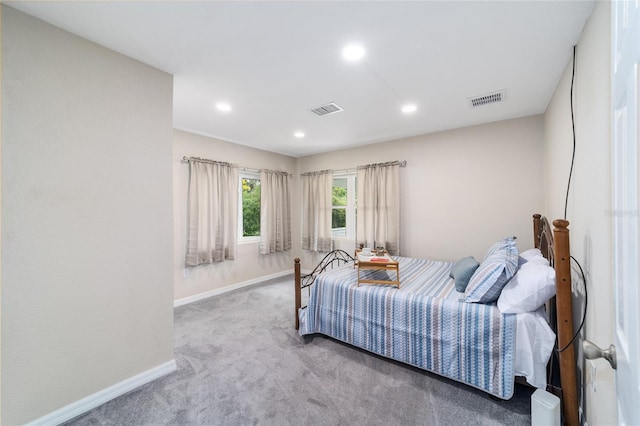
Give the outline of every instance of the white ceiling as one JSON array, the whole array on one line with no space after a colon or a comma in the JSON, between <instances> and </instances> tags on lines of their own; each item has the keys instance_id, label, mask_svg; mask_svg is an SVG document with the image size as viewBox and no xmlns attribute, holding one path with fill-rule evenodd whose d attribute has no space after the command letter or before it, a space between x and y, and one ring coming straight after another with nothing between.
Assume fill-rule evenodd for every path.
<instances>
[{"instance_id":1,"label":"white ceiling","mask_svg":"<svg viewBox=\"0 0 640 426\"><path fill-rule=\"evenodd\" d=\"M112 2L81 1L5 2L12 7L174 75L174 127L278 153L299 156L477 124L543 113L593 7L594 1L374 1L310 2L306 1ZM506 101L470 109L467 98L506 89ZM340 53L346 43L357 41L366 47L365 61L349 64ZM333 101L345 111L320 118L308 110ZM419 109L411 115L402 114L399 107L406 102L414 102ZM216 110L215 102L228 101L233 109L225 114ZM307 136L297 140L293 132L302 130Z\"/></svg>"}]
</instances>

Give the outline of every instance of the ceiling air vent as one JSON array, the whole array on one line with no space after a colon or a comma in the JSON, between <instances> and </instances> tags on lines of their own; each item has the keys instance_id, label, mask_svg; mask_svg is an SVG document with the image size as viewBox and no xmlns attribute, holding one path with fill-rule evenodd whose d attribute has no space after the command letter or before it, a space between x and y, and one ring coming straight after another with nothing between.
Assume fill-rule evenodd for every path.
<instances>
[{"instance_id":1,"label":"ceiling air vent","mask_svg":"<svg viewBox=\"0 0 640 426\"><path fill-rule=\"evenodd\" d=\"M331 114L343 111L343 108L334 103L329 103L324 105L315 108L309 110L318 116L322 116Z\"/></svg>"},{"instance_id":2,"label":"ceiling air vent","mask_svg":"<svg viewBox=\"0 0 640 426\"><path fill-rule=\"evenodd\" d=\"M504 91L500 91L492 93L471 98L468 98L469 104L473 108L493 103L500 102L504 101L506 97L506 91L502 90Z\"/></svg>"}]
</instances>

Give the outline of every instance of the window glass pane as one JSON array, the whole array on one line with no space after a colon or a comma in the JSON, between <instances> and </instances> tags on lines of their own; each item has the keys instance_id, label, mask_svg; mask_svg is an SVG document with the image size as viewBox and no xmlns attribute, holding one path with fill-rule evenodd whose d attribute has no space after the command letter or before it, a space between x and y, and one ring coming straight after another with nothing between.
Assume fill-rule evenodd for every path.
<instances>
[{"instance_id":1,"label":"window glass pane","mask_svg":"<svg viewBox=\"0 0 640 426\"><path fill-rule=\"evenodd\" d=\"M332 227L334 228L341 227L345 227L346 225L346 209L342 208L334 208L332 214Z\"/></svg>"},{"instance_id":2,"label":"window glass pane","mask_svg":"<svg viewBox=\"0 0 640 426\"><path fill-rule=\"evenodd\" d=\"M259 179L242 178L242 215L243 225L242 236L247 237L260 235L260 195L261 191Z\"/></svg>"},{"instance_id":3,"label":"window glass pane","mask_svg":"<svg viewBox=\"0 0 640 426\"><path fill-rule=\"evenodd\" d=\"M345 178L333 179L333 193L332 202L333 206L347 206L347 179Z\"/></svg>"},{"instance_id":4,"label":"window glass pane","mask_svg":"<svg viewBox=\"0 0 640 426\"><path fill-rule=\"evenodd\" d=\"M340 237L355 238L355 200L356 188L355 184L356 176L349 174L333 178L332 193L332 237Z\"/></svg>"}]
</instances>

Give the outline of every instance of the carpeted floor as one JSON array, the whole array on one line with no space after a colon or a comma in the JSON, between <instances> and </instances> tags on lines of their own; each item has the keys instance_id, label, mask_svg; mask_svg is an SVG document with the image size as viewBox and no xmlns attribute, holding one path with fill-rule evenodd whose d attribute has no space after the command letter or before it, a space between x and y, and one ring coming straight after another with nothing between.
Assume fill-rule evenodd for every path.
<instances>
[{"instance_id":1,"label":"carpeted floor","mask_svg":"<svg viewBox=\"0 0 640 426\"><path fill-rule=\"evenodd\" d=\"M271 281L180 307L175 309L175 356L178 367L177 371L107 403L70 421L68 425L385 425L530 425L530 388L517 385L514 397L508 401L497 400L483 392L415 368L374 355L320 335L301 338L293 328L293 280L289 278Z\"/></svg>"}]
</instances>

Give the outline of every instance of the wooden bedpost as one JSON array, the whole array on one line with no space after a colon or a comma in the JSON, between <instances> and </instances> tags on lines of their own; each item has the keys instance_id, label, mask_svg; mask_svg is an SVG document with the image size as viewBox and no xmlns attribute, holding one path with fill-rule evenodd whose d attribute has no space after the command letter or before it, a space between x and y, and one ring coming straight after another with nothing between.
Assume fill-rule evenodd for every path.
<instances>
[{"instance_id":1,"label":"wooden bedpost","mask_svg":"<svg viewBox=\"0 0 640 426\"><path fill-rule=\"evenodd\" d=\"M294 278L295 292L295 329L298 330L299 328L299 320L298 313L301 306L301 287L300 258L295 257L294 262L294 274L295 280Z\"/></svg>"},{"instance_id":2,"label":"wooden bedpost","mask_svg":"<svg viewBox=\"0 0 640 426\"><path fill-rule=\"evenodd\" d=\"M573 302L571 268L569 234L568 226L569 222L565 220L559 219L554 221L554 258L556 274L556 290L557 324L558 345L559 349L563 348L570 342L574 335L573 318ZM560 371L563 404L564 424L572 426L579 425L577 393L575 341L563 351L559 353Z\"/></svg>"},{"instance_id":3,"label":"wooden bedpost","mask_svg":"<svg viewBox=\"0 0 640 426\"><path fill-rule=\"evenodd\" d=\"M541 244L540 240L541 226L541 215L539 214L534 214L533 217L534 240L534 247L540 249L540 244Z\"/></svg>"}]
</instances>

